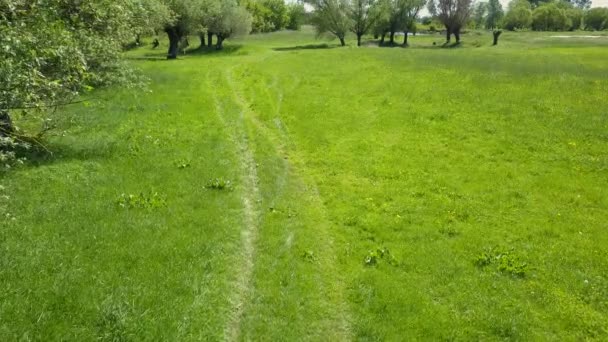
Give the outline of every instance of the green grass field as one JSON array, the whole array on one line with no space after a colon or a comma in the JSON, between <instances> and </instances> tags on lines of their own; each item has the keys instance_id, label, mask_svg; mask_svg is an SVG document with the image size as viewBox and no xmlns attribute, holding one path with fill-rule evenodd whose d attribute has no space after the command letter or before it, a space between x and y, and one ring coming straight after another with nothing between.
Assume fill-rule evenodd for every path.
<instances>
[{"instance_id":1,"label":"green grass field","mask_svg":"<svg viewBox=\"0 0 608 342\"><path fill-rule=\"evenodd\" d=\"M190 53L175 61L163 61L164 52L145 46L126 55L150 80L149 91L117 89L100 90L89 104L69 106L57 114L61 126L47 143L54 156L34 155L27 164L0 177L0 341L251 340L283 341L302 340L546 340L569 341L608 340L608 32L599 38L559 38L550 33L505 33L497 47L491 47L491 33L467 33L461 48L440 48L443 36L412 36L409 49L347 46L339 49L335 41L316 40L310 28L300 32L281 32L228 42L224 52Z\"/></svg>"}]
</instances>

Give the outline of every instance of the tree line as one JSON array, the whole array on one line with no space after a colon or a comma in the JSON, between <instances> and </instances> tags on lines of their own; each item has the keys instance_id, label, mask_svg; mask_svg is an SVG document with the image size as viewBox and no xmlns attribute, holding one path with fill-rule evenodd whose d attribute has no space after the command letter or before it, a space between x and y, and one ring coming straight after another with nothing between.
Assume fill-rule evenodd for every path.
<instances>
[{"instance_id":1,"label":"tree line","mask_svg":"<svg viewBox=\"0 0 608 342\"><path fill-rule=\"evenodd\" d=\"M499 0L492 0L476 2L469 0L303 0L314 9L312 22L319 34L330 34L339 39L341 45L345 45L345 37L350 32L357 36L357 44L361 45L363 36L370 34L380 38L380 44L384 43L387 36L391 45L395 44L395 33L403 33L403 45L408 46L408 34L416 31L416 25L420 22L431 24L434 20L444 27L448 44L453 36L459 44L462 29L466 26L473 28L483 28L495 30L495 44L500 29L517 30L530 29L542 31L556 31L584 29L591 30L602 30L608 28L608 8L590 8L591 0L551 0L547 1L537 0L513 0L505 13ZM425 6L431 16L424 18L417 17Z\"/></svg>"}]
</instances>

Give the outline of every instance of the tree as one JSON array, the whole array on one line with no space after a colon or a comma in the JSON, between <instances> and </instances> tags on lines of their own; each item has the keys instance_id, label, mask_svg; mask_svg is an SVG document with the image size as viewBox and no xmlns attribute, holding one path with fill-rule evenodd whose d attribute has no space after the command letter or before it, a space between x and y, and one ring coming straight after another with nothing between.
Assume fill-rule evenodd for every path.
<instances>
[{"instance_id":1,"label":"tree","mask_svg":"<svg viewBox=\"0 0 608 342\"><path fill-rule=\"evenodd\" d=\"M438 5L438 18L446 28L446 42L450 43L452 33L455 37L456 43L460 43L460 31L470 17L472 0L439 0Z\"/></svg>"},{"instance_id":2,"label":"tree","mask_svg":"<svg viewBox=\"0 0 608 342\"><path fill-rule=\"evenodd\" d=\"M210 5L205 7L203 22L208 31L215 34L217 38L216 49L220 50L223 49L223 44L224 40L236 35L246 35L251 31L252 17L245 7L239 6L236 0L210 0Z\"/></svg>"},{"instance_id":3,"label":"tree","mask_svg":"<svg viewBox=\"0 0 608 342\"><path fill-rule=\"evenodd\" d=\"M554 3L545 3L534 9L532 16L532 29L539 31L561 31L569 29L572 25L571 20L567 17L566 12L563 8L561 8Z\"/></svg>"},{"instance_id":4,"label":"tree","mask_svg":"<svg viewBox=\"0 0 608 342\"><path fill-rule=\"evenodd\" d=\"M292 3L288 5L288 15L289 19L286 28L292 30L300 30L302 24L304 20L306 13L304 6L300 3Z\"/></svg>"},{"instance_id":5,"label":"tree","mask_svg":"<svg viewBox=\"0 0 608 342\"><path fill-rule=\"evenodd\" d=\"M598 8L593 8L588 11L586 15L584 20L585 24L585 30L595 30L600 31L608 28L608 8L600 7L596 7Z\"/></svg>"},{"instance_id":6,"label":"tree","mask_svg":"<svg viewBox=\"0 0 608 342\"><path fill-rule=\"evenodd\" d=\"M163 29L166 24L175 20L173 14L165 4L157 0L131 0L129 4L130 5L128 10L132 13L132 18L131 23L135 37L135 41L136 45L140 45L140 39L141 35L153 33Z\"/></svg>"},{"instance_id":7,"label":"tree","mask_svg":"<svg viewBox=\"0 0 608 342\"><path fill-rule=\"evenodd\" d=\"M406 46L408 45L408 36L409 32L416 32L416 21L419 11L425 6L426 0L399 0L399 6L401 13L402 30L404 34L404 40L403 45Z\"/></svg>"},{"instance_id":8,"label":"tree","mask_svg":"<svg viewBox=\"0 0 608 342\"><path fill-rule=\"evenodd\" d=\"M378 4L376 0L351 0L348 15L352 23L350 30L357 36L357 45L361 47L361 37L367 33L376 23L380 16L380 12Z\"/></svg>"},{"instance_id":9,"label":"tree","mask_svg":"<svg viewBox=\"0 0 608 342\"><path fill-rule=\"evenodd\" d=\"M62 0L32 0L26 1L0 0L0 35L1 39L0 58L0 160L6 163L14 158L14 153L8 149L24 144L25 136L30 138L29 142L37 142L41 135L53 127L53 109L74 102L78 96L85 94L94 88L115 84L134 85L139 82L129 65L123 62L121 55L123 45L133 39L131 3L126 0L100 0L81 2ZM38 132L33 135L15 126L13 118L27 115L28 118L36 118L40 124Z\"/></svg>"},{"instance_id":10,"label":"tree","mask_svg":"<svg viewBox=\"0 0 608 342\"><path fill-rule=\"evenodd\" d=\"M273 31L277 31L285 28L289 20L288 12L288 8L285 4L284 0L263 0L262 3L264 6L270 10L270 14L269 21L272 23Z\"/></svg>"},{"instance_id":11,"label":"tree","mask_svg":"<svg viewBox=\"0 0 608 342\"><path fill-rule=\"evenodd\" d=\"M504 12L501 4L499 0L490 0L487 4L487 11L488 13L486 19L486 28L491 29L495 29L503 18L504 16Z\"/></svg>"},{"instance_id":12,"label":"tree","mask_svg":"<svg viewBox=\"0 0 608 342\"><path fill-rule=\"evenodd\" d=\"M287 6L283 0L247 0L240 3L243 6L252 14L252 32L268 32L277 31L285 28L289 22L290 18L289 13L291 6Z\"/></svg>"},{"instance_id":13,"label":"tree","mask_svg":"<svg viewBox=\"0 0 608 342\"><path fill-rule=\"evenodd\" d=\"M437 16L438 13L437 10L436 0L429 0L427 3L427 9L429 13L433 18Z\"/></svg>"},{"instance_id":14,"label":"tree","mask_svg":"<svg viewBox=\"0 0 608 342\"><path fill-rule=\"evenodd\" d=\"M189 34L197 30L200 26L201 20L203 15L203 11L212 0L163 0L163 3L171 12L173 20L166 22L164 26L164 30L168 36L169 40L169 45L167 59L177 59L180 41Z\"/></svg>"},{"instance_id":15,"label":"tree","mask_svg":"<svg viewBox=\"0 0 608 342\"><path fill-rule=\"evenodd\" d=\"M342 46L345 46L345 36L352 26L352 22L348 15L350 6L349 0L305 0L306 3L313 7L314 11L312 19L312 23L315 27L319 35L329 33L335 36L339 39Z\"/></svg>"},{"instance_id":16,"label":"tree","mask_svg":"<svg viewBox=\"0 0 608 342\"><path fill-rule=\"evenodd\" d=\"M532 13L531 4L526 0L514 0L509 3L507 12L503 20L503 27L507 29L512 31L518 29L525 29L530 27L532 23Z\"/></svg>"},{"instance_id":17,"label":"tree","mask_svg":"<svg viewBox=\"0 0 608 342\"><path fill-rule=\"evenodd\" d=\"M488 7L486 2L477 2L474 6L473 15L473 19L476 28L483 28L484 23L486 19L486 12Z\"/></svg>"}]
</instances>

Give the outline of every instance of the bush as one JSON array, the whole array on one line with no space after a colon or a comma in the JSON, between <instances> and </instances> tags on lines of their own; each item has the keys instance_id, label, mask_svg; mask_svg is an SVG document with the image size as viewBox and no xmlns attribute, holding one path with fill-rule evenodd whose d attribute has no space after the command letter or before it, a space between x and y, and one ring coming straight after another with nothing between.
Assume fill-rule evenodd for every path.
<instances>
[{"instance_id":1,"label":"bush","mask_svg":"<svg viewBox=\"0 0 608 342\"><path fill-rule=\"evenodd\" d=\"M608 8L594 8L589 10L585 16L585 30L595 30L600 31L608 28Z\"/></svg>"}]
</instances>

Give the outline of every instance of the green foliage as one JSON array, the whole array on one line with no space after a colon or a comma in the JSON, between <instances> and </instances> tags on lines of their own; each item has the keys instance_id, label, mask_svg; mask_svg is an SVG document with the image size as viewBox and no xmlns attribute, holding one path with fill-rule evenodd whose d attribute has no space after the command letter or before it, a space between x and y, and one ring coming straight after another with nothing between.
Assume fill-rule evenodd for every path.
<instances>
[{"instance_id":1,"label":"green foliage","mask_svg":"<svg viewBox=\"0 0 608 342\"><path fill-rule=\"evenodd\" d=\"M287 6L283 0L247 0L242 5L252 14L252 32L268 32L277 31L283 29L290 23L293 18L294 24L298 23L297 13L293 13L296 17L291 16L291 11L301 8L301 6L294 4Z\"/></svg>"},{"instance_id":2,"label":"green foliage","mask_svg":"<svg viewBox=\"0 0 608 342\"><path fill-rule=\"evenodd\" d=\"M450 32L459 32L461 28L465 26L470 17L472 10L472 0L438 0L438 18Z\"/></svg>"},{"instance_id":3,"label":"green foliage","mask_svg":"<svg viewBox=\"0 0 608 342\"><path fill-rule=\"evenodd\" d=\"M287 23L286 28L290 30L299 30L303 24L306 17L306 13L304 5L297 3L292 3L287 5L288 13L288 17L289 19Z\"/></svg>"},{"instance_id":4,"label":"green foliage","mask_svg":"<svg viewBox=\"0 0 608 342\"><path fill-rule=\"evenodd\" d=\"M486 13L488 9L488 3L484 2L479 2L475 4L473 14L473 21L475 25L475 28L483 28L485 23L486 17Z\"/></svg>"},{"instance_id":5,"label":"green foliage","mask_svg":"<svg viewBox=\"0 0 608 342\"><path fill-rule=\"evenodd\" d=\"M306 0L305 2L314 8L312 23L315 27L318 35L330 34L338 38L342 45L346 45L344 41L347 33L351 29L352 21L348 15L350 6L349 0Z\"/></svg>"},{"instance_id":6,"label":"green foliage","mask_svg":"<svg viewBox=\"0 0 608 342\"><path fill-rule=\"evenodd\" d=\"M572 26L572 20L568 18L565 9L561 8L556 3L545 3L533 10L532 17L532 29L539 31L562 31L569 30Z\"/></svg>"},{"instance_id":7,"label":"green foliage","mask_svg":"<svg viewBox=\"0 0 608 342\"><path fill-rule=\"evenodd\" d=\"M398 260L394 257L386 247L380 247L375 249L368 252L364 259L364 266L377 266L381 260L383 260L390 265L394 266L398 266L399 264Z\"/></svg>"},{"instance_id":8,"label":"green foliage","mask_svg":"<svg viewBox=\"0 0 608 342\"><path fill-rule=\"evenodd\" d=\"M141 193L136 195L132 194L121 194L116 201L117 205L122 208L131 209L135 208L140 209L155 209L167 206L166 199L157 192L151 192L149 193Z\"/></svg>"},{"instance_id":9,"label":"green foliage","mask_svg":"<svg viewBox=\"0 0 608 342\"><path fill-rule=\"evenodd\" d=\"M500 24L500 23L504 16L504 12L501 4L499 0L489 0L487 6L488 13L485 22L486 28L491 29L497 28Z\"/></svg>"},{"instance_id":10,"label":"green foliage","mask_svg":"<svg viewBox=\"0 0 608 342\"><path fill-rule=\"evenodd\" d=\"M497 268L495 269L501 273L523 278L528 270L528 266L526 262L522 261L519 257L514 254L512 249L506 251L499 248L490 248L477 256L474 261L475 265L481 268L493 265Z\"/></svg>"},{"instance_id":11,"label":"green foliage","mask_svg":"<svg viewBox=\"0 0 608 342\"><path fill-rule=\"evenodd\" d=\"M509 3L507 12L503 20L502 26L507 29L512 31L515 30L520 30L530 28L532 24L532 9L530 3L526 0L514 0Z\"/></svg>"},{"instance_id":12,"label":"green foliage","mask_svg":"<svg viewBox=\"0 0 608 342\"><path fill-rule=\"evenodd\" d=\"M584 18L585 28L587 30L592 30L599 31L603 30L608 29L608 8L602 7L592 8L592 9L588 10Z\"/></svg>"}]
</instances>

